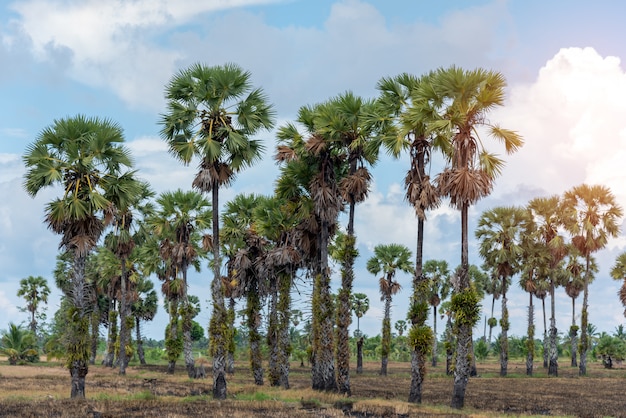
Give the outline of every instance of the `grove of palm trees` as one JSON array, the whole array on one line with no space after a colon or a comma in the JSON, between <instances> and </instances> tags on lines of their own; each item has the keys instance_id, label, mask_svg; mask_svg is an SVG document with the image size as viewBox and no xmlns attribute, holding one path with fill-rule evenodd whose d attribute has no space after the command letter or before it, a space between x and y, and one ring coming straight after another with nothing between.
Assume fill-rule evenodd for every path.
<instances>
[{"instance_id":1,"label":"grove of palm trees","mask_svg":"<svg viewBox=\"0 0 626 418\"><path fill-rule=\"evenodd\" d=\"M362 98L347 90L318 103L301 103L295 120L278 123L271 97L252 83L252 75L235 63L210 66L200 62L176 72L165 87L166 109L154 118L170 156L195 174L192 183L158 194L144 180L125 141L123 128L113 121L95 116L77 115L55 120L41 130L24 155L24 190L33 197L51 189L55 195L42 209L45 224L58 238L58 262L50 276L63 294L62 302L46 326L37 320L50 292L45 278L25 277L19 291L29 316L27 329L14 324L1 336L0 351L11 364L28 364L43 359L61 359L69 372L69 397L104 400L98 392L110 382L103 375L117 375L117 384L133 386L141 376L147 402L175 402L168 398L193 396L193 404L208 403L214 411L252 397L250 393L273 393L269 399L286 399L293 390L304 409L321 409L319 404L305 405L305 399L319 397L346 415L365 398L394 399L395 416L456 413L467 406L492 413L572 412L563 406L490 407L475 400L474 389L486 396L491 387L531 387L538 375L555 388L567 384L574 374L599 385L602 378L614 385L612 373L626 356L626 332L596 335L589 314L589 284L600 275L594 258L619 235L623 212L611 190L603 185L582 184L553 196L536 196L524 206L489 205L489 197L506 165L506 158L524 147L523 134L499 125L492 112L505 105L506 79L500 72L484 69L438 68L422 75L403 74L380 77L376 97ZM376 180L371 171L383 153L407 165L402 183L406 203L415 213L414 249L380 235L370 250L360 239L354 220ZM435 243L428 222L429 211L448 205L460 219L454 266L441 258L424 260L424 250ZM238 192L237 176L261 161L264 154L273 157L279 169L272 195ZM571 328L557 330L555 302L558 292L571 298ZM366 336L360 329L365 314L374 307L380 310L380 336ZM626 253L617 258L609 276L624 283L618 297L626 309ZM158 340L144 337L141 326L153 320L158 309L168 313ZM523 290L526 315L513 317L509 309L512 286ZM189 294L189 272L198 272L211 294ZM375 283L381 300L369 299L357 289L366 282ZM401 298L409 307L394 327L391 316ZM509 335L512 320L525 324L527 336ZM470 259L470 236L476 237L478 257ZM411 289L403 289L396 277L410 276ZM209 323L199 323L200 313L208 306ZM389 416L382 407L362 416ZM273 143L259 140L260 133L276 137ZM477 203L490 207L479 214L474 210ZM235 197L223 202L226 188ZM357 274L364 265L368 276Z\"/></svg>"}]
</instances>

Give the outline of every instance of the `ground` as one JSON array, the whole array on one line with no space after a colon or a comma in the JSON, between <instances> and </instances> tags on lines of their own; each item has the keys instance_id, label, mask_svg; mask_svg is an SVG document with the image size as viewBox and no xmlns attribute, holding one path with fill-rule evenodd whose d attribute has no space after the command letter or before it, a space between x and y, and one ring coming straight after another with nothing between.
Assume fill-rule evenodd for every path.
<instances>
[{"instance_id":1,"label":"ground","mask_svg":"<svg viewBox=\"0 0 626 418\"><path fill-rule=\"evenodd\" d=\"M96 365L90 367L86 383L87 400L77 402L69 399L69 372L59 363L41 363L33 365L11 366L0 360L0 417L184 417L188 416L219 417L340 417L347 416L370 417L457 416L515 416L538 415L595 417L605 416L626 417L626 400L624 396L626 369L619 365L613 370L604 369L600 363L591 362L588 377L578 377L578 369L559 364L559 378L547 377L542 365L535 365L535 377L525 377L525 367L521 360L509 362L509 377L498 377L499 366L494 360L478 365L479 377L471 378L466 391L465 408L461 411L449 409L453 379L445 374L443 367L431 368L424 384L423 403L419 405L407 404L410 375L409 363L390 363L388 376L378 376L379 363L367 361L363 375L351 374L352 397L348 398L332 393L322 393L310 390L310 370L293 363L290 376L291 390L255 386L245 363L241 362L234 375L228 378L228 399L221 402L212 400L212 379L208 368L208 379L189 380L182 364L173 376L165 374L166 366L129 366L126 376L119 376L115 370Z\"/></svg>"}]
</instances>

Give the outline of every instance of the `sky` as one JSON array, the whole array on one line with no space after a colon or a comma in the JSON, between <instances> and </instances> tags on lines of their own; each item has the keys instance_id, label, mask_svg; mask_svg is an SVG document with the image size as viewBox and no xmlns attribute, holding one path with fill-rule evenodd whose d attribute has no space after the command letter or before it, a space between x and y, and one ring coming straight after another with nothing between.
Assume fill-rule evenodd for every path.
<instances>
[{"instance_id":1,"label":"sky","mask_svg":"<svg viewBox=\"0 0 626 418\"><path fill-rule=\"evenodd\" d=\"M177 71L199 61L210 66L232 62L251 72L253 85L262 87L277 111L277 127L294 119L300 106L316 104L349 90L365 98L375 98L377 80L407 72L418 76L440 67L485 68L501 72L508 81L505 105L492 112L490 120L521 134L526 143L516 155L505 156L506 166L491 194L470 209L470 263L481 265L473 232L481 212L500 205L526 205L531 198L559 194L582 183L607 185L626 208L626 100L626 74L620 59L626 56L625 3L619 0L580 1L508 0L230 0L19 0L0 3L0 197L0 329L6 329L9 322L27 323L27 314L18 309L26 303L16 296L20 279L33 275L47 278L53 290L48 306L49 318L60 305L52 274L60 240L43 223L45 205L58 191L46 189L33 199L23 189L24 168L21 156L42 130L58 119L81 114L111 119L122 126L140 176L158 192L190 187L196 165L183 166L168 154L165 143L159 136L159 117L165 111L164 86ZM376 244L400 243L415 251L416 217L404 199L402 181L409 164L406 155L396 160L384 155L373 170L374 181L367 201L357 206L355 226L359 253L354 290L369 295L370 309L360 321L361 330L369 336L380 334L383 312L376 279L364 268ZM616 293L621 285L608 276L616 257L626 250L626 232L622 232L596 255L600 270L590 288L590 321L601 331L612 332L626 320ZM427 214L424 259L444 259L453 268L460 263L460 213L445 205ZM237 176L232 186L220 193L224 203L239 193L272 193L278 170L271 157L276 143L274 131L258 134L267 149L261 162ZM508 300L512 335L525 335L527 295L519 289L515 278ZM196 320L208 326L211 270L205 265L202 273L190 275L190 293L199 296L203 309ZM403 290L393 299L392 322L405 318L410 292L410 275L397 275ZM571 322L571 302L562 288L557 290L557 329L565 333ZM161 305L154 321L143 326L146 336L161 340L167 318ZM306 284L299 281L294 305L304 307L310 292ZM332 285L336 290L340 276L336 267ZM537 334L544 331L537 313ZM486 137L486 147L499 151ZM474 333L482 335L482 321ZM492 301L482 303L488 312Z\"/></svg>"}]
</instances>

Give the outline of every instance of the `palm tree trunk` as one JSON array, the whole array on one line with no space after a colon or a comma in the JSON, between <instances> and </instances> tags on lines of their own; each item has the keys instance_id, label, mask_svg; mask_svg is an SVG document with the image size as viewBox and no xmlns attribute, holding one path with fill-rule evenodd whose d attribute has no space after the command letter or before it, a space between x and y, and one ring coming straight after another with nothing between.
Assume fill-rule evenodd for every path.
<instances>
[{"instance_id":1,"label":"palm tree trunk","mask_svg":"<svg viewBox=\"0 0 626 418\"><path fill-rule=\"evenodd\" d=\"M258 329L258 320L260 313L260 300L256 282L246 296L247 306L247 324L249 332L250 365L254 379L256 385L262 386L264 382L263 376L264 372L262 365L261 342L261 336Z\"/></svg>"},{"instance_id":2,"label":"palm tree trunk","mask_svg":"<svg viewBox=\"0 0 626 418\"><path fill-rule=\"evenodd\" d=\"M354 258L353 254L355 245L354 228L355 203L351 202L349 206L349 212L346 242L346 248L344 260L342 260L342 286L339 292L338 299L337 326L337 384L339 393L351 396L349 373L350 348L349 343L349 327L351 323L351 304L350 302L354 276ZM356 171L356 166L351 167L351 172Z\"/></svg>"},{"instance_id":3,"label":"palm tree trunk","mask_svg":"<svg viewBox=\"0 0 626 418\"><path fill-rule=\"evenodd\" d=\"M577 360L577 333L575 321L575 298L572 297L572 325L570 329L571 356L571 367L578 367Z\"/></svg>"},{"instance_id":4,"label":"palm tree trunk","mask_svg":"<svg viewBox=\"0 0 626 418\"><path fill-rule=\"evenodd\" d=\"M458 409L463 408L466 389L470 373L470 363L469 358L471 347L472 326L464 321L458 324L456 359L456 365L454 375L454 383L451 407ZM469 267L468 250L468 213L469 205L464 201L461 210L461 239L462 243L461 252L461 266L455 292L469 291L470 287L468 271Z\"/></svg>"},{"instance_id":5,"label":"palm tree trunk","mask_svg":"<svg viewBox=\"0 0 626 418\"><path fill-rule=\"evenodd\" d=\"M543 367L547 369L548 367L548 348L549 344L546 322L545 295L542 299L543 322Z\"/></svg>"},{"instance_id":6,"label":"palm tree trunk","mask_svg":"<svg viewBox=\"0 0 626 418\"><path fill-rule=\"evenodd\" d=\"M362 374L363 370L363 347L364 339L361 335L357 341L357 371L356 369L357 374Z\"/></svg>"},{"instance_id":7,"label":"palm tree trunk","mask_svg":"<svg viewBox=\"0 0 626 418\"><path fill-rule=\"evenodd\" d=\"M411 347L411 381L409 397L408 401L412 403L421 403L423 382L426 372L426 364L427 352L422 352L423 348ZM416 304L424 299L421 289L424 280L423 271L423 253L424 231L424 219L418 216L416 255L415 274L413 280L413 294L410 303ZM418 170L422 178L424 175L424 149L420 148L417 155ZM428 311L426 311L423 318L416 317L411 319L411 329L424 326ZM435 343L432 349L432 357L433 366L436 366L436 324L434 339ZM386 373L386 364L385 366L385 375ZM436 313L436 306L434 308Z\"/></svg>"},{"instance_id":8,"label":"palm tree trunk","mask_svg":"<svg viewBox=\"0 0 626 418\"><path fill-rule=\"evenodd\" d=\"M385 376L387 375L388 356L390 351L391 343L391 330L390 319L391 295L385 295L384 315L382 331L382 341L381 366L380 375ZM389 289L391 286L389 284Z\"/></svg>"},{"instance_id":9,"label":"palm tree trunk","mask_svg":"<svg viewBox=\"0 0 626 418\"><path fill-rule=\"evenodd\" d=\"M85 281L85 269L86 255L82 254L75 250L74 259L72 283L72 293L70 296L73 306L69 313L68 322L69 327L66 351L70 370L71 380L71 398L85 398L85 378L88 372L88 366L89 354L88 350L89 328L89 316L87 315L88 293Z\"/></svg>"},{"instance_id":10,"label":"palm tree trunk","mask_svg":"<svg viewBox=\"0 0 626 418\"><path fill-rule=\"evenodd\" d=\"M167 374L174 374L175 370L176 361L180 353L179 349L178 326L178 302L175 298L170 301L169 313L170 315L170 321L169 336L166 336L166 349L168 352L168 365Z\"/></svg>"},{"instance_id":11,"label":"palm tree trunk","mask_svg":"<svg viewBox=\"0 0 626 418\"><path fill-rule=\"evenodd\" d=\"M143 342L141 334L140 325L140 320L137 316L135 319L136 325L136 334L137 348L137 352L140 362L141 365L146 365L145 355L143 347Z\"/></svg>"},{"instance_id":12,"label":"palm tree trunk","mask_svg":"<svg viewBox=\"0 0 626 418\"><path fill-rule=\"evenodd\" d=\"M502 279L503 283L502 288L502 311L501 326L500 349L500 376L504 377L507 375L508 361L508 327L509 329L508 314L506 291L506 282L507 278L503 276Z\"/></svg>"},{"instance_id":13,"label":"palm tree trunk","mask_svg":"<svg viewBox=\"0 0 626 418\"><path fill-rule=\"evenodd\" d=\"M279 318L278 340L279 354L278 360L279 374L279 380L280 386L284 389L289 389L289 375L290 369L289 354L291 351L291 344L289 332L291 303L291 297L290 293L291 289L292 277L292 273L282 273L279 284L278 314Z\"/></svg>"},{"instance_id":14,"label":"palm tree trunk","mask_svg":"<svg viewBox=\"0 0 626 418\"><path fill-rule=\"evenodd\" d=\"M213 245L213 261L214 275L211 286L211 290L213 305L213 309L210 328L210 342L213 359L213 398L222 400L226 399L227 393L226 370L226 352L227 334L229 331L227 328L227 315L224 300L224 296L221 281L221 269L219 239L219 184L215 180L212 185L212 223Z\"/></svg>"},{"instance_id":15,"label":"palm tree trunk","mask_svg":"<svg viewBox=\"0 0 626 418\"><path fill-rule=\"evenodd\" d=\"M328 264L328 251L329 231L330 225L327 220L321 219L320 248L320 273L317 280L318 304L317 311L319 315L318 319L318 324L317 347L315 347L313 368L317 369L312 373L313 385L313 389L329 391L337 390L335 375L334 357L333 306L330 289L330 270Z\"/></svg>"},{"instance_id":16,"label":"palm tree trunk","mask_svg":"<svg viewBox=\"0 0 626 418\"><path fill-rule=\"evenodd\" d=\"M434 335L432 353L432 360L431 364L433 368L437 366L437 340L438 342L437 333L437 306L433 306L433 333Z\"/></svg>"},{"instance_id":17,"label":"palm tree trunk","mask_svg":"<svg viewBox=\"0 0 626 418\"><path fill-rule=\"evenodd\" d=\"M187 266L185 262L181 267L183 278L182 276L183 281L181 297L183 301L182 323L183 347L183 351L187 373L189 378L195 378L195 363L193 355L191 334L192 324L192 311L189 300L187 286Z\"/></svg>"},{"instance_id":18,"label":"palm tree trunk","mask_svg":"<svg viewBox=\"0 0 626 418\"><path fill-rule=\"evenodd\" d=\"M268 378L270 385L275 387L280 385L280 375L278 367L279 360L278 345L278 329L277 296L277 279L275 276L272 280L269 302L269 315L267 335L267 340L269 352L268 358L269 356Z\"/></svg>"},{"instance_id":19,"label":"palm tree trunk","mask_svg":"<svg viewBox=\"0 0 626 418\"><path fill-rule=\"evenodd\" d=\"M551 309L550 327L549 336L550 341L549 348L549 359L548 376L558 376L558 362L557 339L557 332L555 316L555 288L554 281L550 278L550 287Z\"/></svg>"},{"instance_id":20,"label":"palm tree trunk","mask_svg":"<svg viewBox=\"0 0 626 418\"><path fill-rule=\"evenodd\" d=\"M528 321L528 339L527 341L528 345L528 349L526 363L526 374L531 377L533 373L534 349L534 315L533 296L532 292L529 292L529 296Z\"/></svg>"},{"instance_id":21,"label":"palm tree trunk","mask_svg":"<svg viewBox=\"0 0 626 418\"><path fill-rule=\"evenodd\" d=\"M227 373L231 375L235 374L235 350L236 346L234 338L235 337L234 333L231 333L228 348L227 369ZM235 326L235 320L236 316L235 309L235 299L231 296L229 299L229 306L228 310L229 322L230 327L234 330Z\"/></svg>"},{"instance_id":22,"label":"palm tree trunk","mask_svg":"<svg viewBox=\"0 0 626 418\"><path fill-rule=\"evenodd\" d=\"M587 330L588 324L588 288L589 278L590 260L590 256L586 255L586 269L584 278L583 297L583 302L581 318L581 326L580 349L580 358L579 375L584 377L587 373L586 369L588 344L588 334Z\"/></svg>"},{"instance_id":23,"label":"palm tree trunk","mask_svg":"<svg viewBox=\"0 0 626 418\"><path fill-rule=\"evenodd\" d=\"M122 258L121 263L121 280L120 284L121 288L120 315L119 352L118 356L119 362L119 375L126 375L127 356L126 354L127 334L127 320L126 322L127 314L126 307L127 303L126 296L126 262L125 258Z\"/></svg>"}]
</instances>

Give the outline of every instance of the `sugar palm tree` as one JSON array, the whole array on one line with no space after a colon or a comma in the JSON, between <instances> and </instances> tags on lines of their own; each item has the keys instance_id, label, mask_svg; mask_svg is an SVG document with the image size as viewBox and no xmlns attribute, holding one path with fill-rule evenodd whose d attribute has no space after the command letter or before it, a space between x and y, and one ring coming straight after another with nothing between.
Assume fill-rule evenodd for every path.
<instances>
[{"instance_id":1,"label":"sugar palm tree","mask_svg":"<svg viewBox=\"0 0 626 418\"><path fill-rule=\"evenodd\" d=\"M592 274L591 263L592 254L604 248L607 244L609 238L618 236L619 230L619 224L624 212L607 186L581 184L565 192L563 199L565 226L572 238L572 244L585 259L585 271L583 285L583 302L581 318L580 360L579 375L586 375L586 358L589 345L587 332L588 318L588 285Z\"/></svg>"},{"instance_id":2,"label":"sugar palm tree","mask_svg":"<svg viewBox=\"0 0 626 418\"><path fill-rule=\"evenodd\" d=\"M414 208L417 218L417 243L415 259L415 269L409 316L411 321L410 340L419 344L413 344L411 355L411 371L412 379L408 402L421 402L422 384L426 370L425 364L429 342L432 338L426 325L428 302L425 298L427 285L422 270L425 211L436 208L440 203L440 197L432 183L430 175L430 166L432 149L443 145L436 135L428 132L428 124L431 120L433 110L427 100L423 100L424 96L419 94L421 89L427 89L430 74L419 78L406 73L391 78L382 78L377 85L381 95L378 103L395 122L390 129L381 129L379 140L391 155L397 158L402 150L409 150L410 164L404 180L406 191L405 197ZM387 121L381 120L380 125L386 125ZM436 343L436 337L432 340Z\"/></svg>"},{"instance_id":3,"label":"sugar palm tree","mask_svg":"<svg viewBox=\"0 0 626 418\"><path fill-rule=\"evenodd\" d=\"M524 254L523 238L530 230L530 219L526 211L520 207L497 207L482 213L475 234L480 244L479 252L485 263L502 282L502 310L501 325L500 348L501 376L507 376L508 356L508 339L509 319L507 303L507 294L508 283L513 275L521 269L520 261Z\"/></svg>"},{"instance_id":4,"label":"sugar palm tree","mask_svg":"<svg viewBox=\"0 0 626 418\"><path fill-rule=\"evenodd\" d=\"M133 234L133 220L138 215L137 211L144 201L154 196L154 192L151 191L148 184L137 179L134 172L128 172L120 176L114 187L107 191L105 196L111 203L108 215L111 217L113 230L105 238L105 245L110 249L120 262L120 322L119 345L120 349L119 360L119 374L124 375L128 362L127 349L130 339L130 326L133 322L130 316L130 305L127 292L129 276L128 261L136 243Z\"/></svg>"},{"instance_id":5,"label":"sugar palm tree","mask_svg":"<svg viewBox=\"0 0 626 418\"><path fill-rule=\"evenodd\" d=\"M438 111L430 116L434 121L429 122L428 131L447 141L442 147L446 152L447 163L445 169L435 178L439 195L449 197L451 205L461 211L461 270L453 295L453 308L467 307L467 312L457 313L457 360L451 405L455 408L463 408L470 368L468 356L472 340L471 335L473 326L478 321L477 308L478 300L470 285L468 275L469 262L468 255L468 208L491 192L495 178L503 169L504 161L484 148L485 141L479 136L479 128L485 128L489 136L502 143L507 154L514 153L524 142L517 133L490 122L488 116L490 111L504 104L505 79L500 73L482 69L466 70L456 67L437 70L429 79L420 93Z\"/></svg>"},{"instance_id":6,"label":"sugar palm tree","mask_svg":"<svg viewBox=\"0 0 626 418\"><path fill-rule=\"evenodd\" d=\"M137 290L137 299L131 304L131 312L135 321L135 325L137 349L137 354L142 365L146 364L145 356L143 348L143 343L141 329L141 321L152 321L157 313L158 299L156 291L154 289L154 285L152 281L145 277L141 276L136 284Z\"/></svg>"},{"instance_id":7,"label":"sugar palm tree","mask_svg":"<svg viewBox=\"0 0 626 418\"><path fill-rule=\"evenodd\" d=\"M268 244L256 231L253 225L254 220L253 215L255 209L265 197L252 194L248 195L238 194L235 198L228 202L222 216L223 221L222 236L222 241L232 255L232 259L229 263L232 277L236 284L237 293L245 296L246 302L245 314L248 331L250 365L255 384L263 386L263 376L264 372L262 362L260 327L262 323L262 302L267 294L267 282L262 279L259 272L259 266Z\"/></svg>"},{"instance_id":8,"label":"sugar palm tree","mask_svg":"<svg viewBox=\"0 0 626 418\"><path fill-rule=\"evenodd\" d=\"M441 302L449 297L450 289L450 272L446 260L428 260L424 265L423 272L428 281L429 297L428 296L429 303L433 308L433 332L435 336L433 345L432 358L432 366L437 367L437 308Z\"/></svg>"},{"instance_id":9,"label":"sugar palm tree","mask_svg":"<svg viewBox=\"0 0 626 418\"><path fill-rule=\"evenodd\" d=\"M182 319L181 323L183 339L183 349L186 367L189 377L195 377L195 364L192 351L191 340L192 319L196 313L196 308L189 302L187 274L190 267L197 265L198 261L205 256L203 249L203 244L208 238L207 232L211 225L212 211L209 203L199 192L178 190L171 192L162 192L157 199L158 208L153 216L148 219L148 223L152 226L155 236L160 238L160 256L173 267L176 294L180 303L177 307ZM175 338L176 326L172 323L172 338Z\"/></svg>"},{"instance_id":10,"label":"sugar palm tree","mask_svg":"<svg viewBox=\"0 0 626 418\"><path fill-rule=\"evenodd\" d=\"M381 296L381 300L385 302L382 334L381 375L387 376L387 366L391 345L391 331L390 316L392 296L400 290L401 286L395 279L397 272L411 273L414 267L410 259L412 254L409 249L400 244L379 244L374 249L374 255L367 262L366 267L369 272L376 275L382 272L382 276L379 279L379 284Z\"/></svg>"},{"instance_id":11,"label":"sugar palm tree","mask_svg":"<svg viewBox=\"0 0 626 418\"><path fill-rule=\"evenodd\" d=\"M20 280L20 287L17 293L17 297L23 297L26 303L26 310L31 314L31 320L29 325L31 332L35 335L37 335L37 323L38 309L41 303L47 304L50 291L46 279L40 276L29 276Z\"/></svg>"},{"instance_id":12,"label":"sugar palm tree","mask_svg":"<svg viewBox=\"0 0 626 418\"><path fill-rule=\"evenodd\" d=\"M276 159L284 164L282 173L277 185L277 195L300 205L307 205L312 208L304 213L312 214L304 219L298 240L314 279L312 301L313 318L312 329L313 340L312 345L312 388L318 390L337 390L337 384L335 376L333 321L334 311L330 290L329 245L342 204L339 186L341 168L345 166L345 156L343 144L331 136L321 134L318 130L319 115L327 104L322 103L314 106L304 106L299 109L297 122L305 128L302 134L292 122L279 128L277 136L280 144L277 149Z\"/></svg>"},{"instance_id":13,"label":"sugar palm tree","mask_svg":"<svg viewBox=\"0 0 626 418\"><path fill-rule=\"evenodd\" d=\"M338 183L339 191L348 208L348 220L341 263L341 287L338 292L336 353L337 359L337 384L339 392L350 395L349 364L350 357L349 336L349 326L351 322L351 312L350 299L354 277L354 263L357 256L354 228L355 211L356 205L366 199L371 179L368 166L373 165L377 158L378 150L371 146L372 139L377 132L377 125L372 122L376 108L373 101L363 99L350 92L346 92L327 101L324 105L319 107L315 123L319 134L342 147L347 161L347 173Z\"/></svg>"},{"instance_id":14,"label":"sugar palm tree","mask_svg":"<svg viewBox=\"0 0 626 418\"><path fill-rule=\"evenodd\" d=\"M184 164L189 164L194 157L200 158L199 170L193 182L193 187L204 193L211 193L213 212L212 230L213 270L213 279L211 283L212 302L213 306L209 334L211 354L213 358L213 396L217 399L225 399L227 394L226 375L226 356L229 330L226 325L228 316L222 287L219 236L219 188L233 183L235 174L259 161L263 147L260 142L251 137L257 133L273 126L274 112L261 88L253 89L250 82L251 74L233 63L211 67L198 63L178 72L170 81L166 88L167 110L161 119L161 135L168 145L170 152Z\"/></svg>"},{"instance_id":15,"label":"sugar palm tree","mask_svg":"<svg viewBox=\"0 0 626 418\"><path fill-rule=\"evenodd\" d=\"M567 252L564 237L558 232L563 223L561 205L559 196L555 195L548 197L535 198L529 201L527 206L537 230L537 243L543 247L543 251L547 252L546 263L538 265L540 277L539 282L546 281L548 286L551 304L551 312L549 333L548 362L548 375L554 376L558 375L557 331L556 324L555 299L555 289L561 282L558 275L560 270L559 266Z\"/></svg>"},{"instance_id":16,"label":"sugar palm tree","mask_svg":"<svg viewBox=\"0 0 626 418\"><path fill-rule=\"evenodd\" d=\"M571 367L578 367L577 358L577 333L579 328L576 324L575 301L578 298L584 287L584 279L585 265L580 261L581 256L577 249L572 246L568 246L567 263L565 267L565 272L567 280L564 286L566 294L572 299L572 324L569 332L571 348ZM596 273L598 269L594 259L592 257L591 267L592 273ZM595 276L592 274L591 279Z\"/></svg>"},{"instance_id":17,"label":"sugar palm tree","mask_svg":"<svg viewBox=\"0 0 626 418\"><path fill-rule=\"evenodd\" d=\"M88 372L89 353L86 339L89 335L89 289L85 280L85 263L87 256L95 246L105 227L106 221L103 215L112 203L104 197L107 191L125 169L132 167L129 151L121 145L124 140L122 129L112 121L78 115L64 119L56 120L39 134L35 142L29 145L23 158L27 170L24 185L29 195L34 196L44 189L58 184L63 188L63 195L47 204L45 220L51 230L61 236L60 247L70 252L74 256L71 284L68 294L72 307L69 311L68 323L70 331L67 348L68 364L71 376L71 398L85 398L85 377Z\"/></svg>"},{"instance_id":18,"label":"sugar palm tree","mask_svg":"<svg viewBox=\"0 0 626 418\"><path fill-rule=\"evenodd\" d=\"M289 379L291 343L289 332L289 326L291 319L291 291L297 270L301 267L302 255L297 245L298 237L297 227L302 219L297 205L283 199L273 197L261 201L254 211L255 227L259 232L270 244L261 265L261 277L270 282L270 302L268 332L268 338L270 353L269 381L272 386L281 386L285 389L290 388Z\"/></svg>"},{"instance_id":19,"label":"sugar palm tree","mask_svg":"<svg viewBox=\"0 0 626 418\"><path fill-rule=\"evenodd\" d=\"M363 370L363 338L362 334L360 330L360 319L369 309L369 299L366 294L362 293L353 293L351 299L351 305L355 315L357 318L357 329L354 336L358 338L357 343L357 368L356 370L357 374L361 374Z\"/></svg>"}]
</instances>

